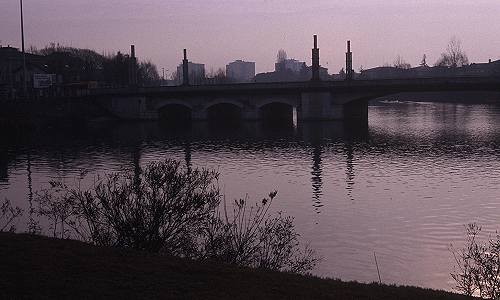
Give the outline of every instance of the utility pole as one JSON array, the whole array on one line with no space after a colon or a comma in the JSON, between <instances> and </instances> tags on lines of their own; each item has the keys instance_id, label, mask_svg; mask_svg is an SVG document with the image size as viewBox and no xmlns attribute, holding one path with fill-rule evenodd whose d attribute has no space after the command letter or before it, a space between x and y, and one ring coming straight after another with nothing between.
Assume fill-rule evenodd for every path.
<instances>
[{"instance_id":1,"label":"utility pole","mask_svg":"<svg viewBox=\"0 0 500 300\"><path fill-rule=\"evenodd\" d=\"M27 77L26 64L25 46L24 37L24 31L23 12L23 0L20 0L20 4L21 22L21 33L22 45L23 65L23 95L26 99L27 95L27 86L26 75Z\"/></svg>"}]
</instances>

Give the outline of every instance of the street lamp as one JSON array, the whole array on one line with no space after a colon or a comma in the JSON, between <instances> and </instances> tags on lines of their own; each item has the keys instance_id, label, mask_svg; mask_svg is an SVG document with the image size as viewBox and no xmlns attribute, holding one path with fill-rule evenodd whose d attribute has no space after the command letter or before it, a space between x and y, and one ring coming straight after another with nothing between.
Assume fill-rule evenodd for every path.
<instances>
[{"instance_id":1,"label":"street lamp","mask_svg":"<svg viewBox=\"0 0 500 300\"><path fill-rule=\"evenodd\" d=\"M25 97L27 96L27 92L26 71L26 60L25 49L24 36L23 7L23 0L20 0L20 4L21 24L21 36L22 44L23 64L23 96Z\"/></svg>"}]
</instances>

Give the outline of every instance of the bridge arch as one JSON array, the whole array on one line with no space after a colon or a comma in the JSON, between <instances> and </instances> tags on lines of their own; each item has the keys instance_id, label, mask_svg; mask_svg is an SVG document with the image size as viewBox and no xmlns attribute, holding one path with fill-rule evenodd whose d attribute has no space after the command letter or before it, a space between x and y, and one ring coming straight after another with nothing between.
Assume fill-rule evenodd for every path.
<instances>
[{"instance_id":1,"label":"bridge arch","mask_svg":"<svg viewBox=\"0 0 500 300\"><path fill-rule=\"evenodd\" d=\"M163 107L167 105L179 105L184 106L192 110L193 108L193 107L189 101L185 101L180 99L163 99L156 101L155 106L154 106L156 110L158 110Z\"/></svg>"},{"instance_id":2,"label":"bridge arch","mask_svg":"<svg viewBox=\"0 0 500 300\"><path fill-rule=\"evenodd\" d=\"M299 100L293 97L288 98L286 97L278 97L276 98L266 98L262 100L256 105L258 109L262 108L264 106L275 103L280 104L288 105L293 107L297 107Z\"/></svg>"},{"instance_id":3,"label":"bridge arch","mask_svg":"<svg viewBox=\"0 0 500 300\"><path fill-rule=\"evenodd\" d=\"M177 100L168 100L166 101L161 101L156 105L156 109L158 112L158 117L160 121L171 123L186 123L191 122L192 118L192 107L187 103L183 101Z\"/></svg>"},{"instance_id":4,"label":"bridge arch","mask_svg":"<svg viewBox=\"0 0 500 300\"><path fill-rule=\"evenodd\" d=\"M223 104L232 105L236 106L241 109L244 109L244 105L243 101L238 101L238 99L221 98L217 98L210 101L209 101L204 105L207 110L216 105Z\"/></svg>"},{"instance_id":5,"label":"bridge arch","mask_svg":"<svg viewBox=\"0 0 500 300\"><path fill-rule=\"evenodd\" d=\"M287 101L271 101L263 104L258 107L258 114L260 119L266 123L270 123L278 125L293 125L294 121L294 111L296 108L294 105Z\"/></svg>"}]
</instances>

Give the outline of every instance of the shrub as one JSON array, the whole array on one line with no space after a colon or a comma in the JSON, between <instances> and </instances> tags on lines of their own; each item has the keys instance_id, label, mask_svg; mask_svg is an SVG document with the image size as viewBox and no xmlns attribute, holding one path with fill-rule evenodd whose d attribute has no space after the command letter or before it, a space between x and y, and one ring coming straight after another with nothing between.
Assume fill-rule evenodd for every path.
<instances>
[{"instance_id":1,"label":"shrub","mask_svg":"<svg viewBox=\"0 0 500 300\"><path fill-rule=\"evenodd\" d=\"M8 231L13 233L16 229L15 225L13 223L21 216L23 212L21 208L12 206L10 200L4 198L4 202L0 204L0 232Z\"/></svg>"},{"instance_id":2,"label":"shrub","mask_svg":"<svg viewBox=\"0 0 500 300\"><path fill-rule=\"evenodd\" d=\"M274 217L267 216L269 209L278 192L271 192L268 198L264 198L260 203L250 206L247 198L234 201L232 207L232 212L228 215L226 203L224 201L223 212L218 208L206 224L202 246L202 252L205 257L214 260L238 265L299 273L305 273L313 269L318 261L314 252L307 246L302 250L298 241L299 235L295 230L292 217L284 217L280 212Z\"/></svg>"},{"instance_id":3,"label":"shrub","mask_svg":"<svg viewBox=\"0 0 500 300\"><path fill-rule=\"evenodd\" d=\"M66 238L71 235L70 228L73 228L75 216L75 207L72 196L73 191L70 190L67 185L61 182L51 181L49 183L51 187L50 189L44 189L35 193L35 200L39 205L38 214L44 216L51 221L49 229L52 231L52 236L62 238Z\"/></svg>"},{"instance_id":4,"label":"shrub","mask_svg":"<svg viewBox=\"0 0 500 300\"><path fill-rule=\"evenodd\" d=\"M55 224L59 223L64 237L64 224L71 228L74 234L82 239L96 244L138 249L153 252L165 252L176 255L190 255L195 248L195 239L200 230L200 226L220 202L219 191L214 183L218 176L216 172L205 170L188 170L181 167L179 162L168 160L162 162L154 162L139 170L139 175L128 172L115 173L96 180L92 188L88 190L72 189L61 183L51 183L51 190L44 191L38 199L42 208L39 213L52 219Z\"/></svg>"},{"instance_id":5,"label":"shrub","mask_svg":"<svg viewBox=\"0 0 500 300\"><path fill-rule=\"evenodd\" d=\"M495 238L489 238L486 242L482 242L477 239L482 229L476 224L467 224L466 229L467 238L465 246L458 250L452 249L456 264L457 270L451 275L457 284L456 287L459 291L469 296L478 293L481 298L488 299L500 299L500 236L497 234Z\"/></svg>"},{"instance_id":6,"label":"shrub","mask_svg":"<svg viewBox=\"0 0 500 300\"><path fill-rule=\"evenodd\" d=\"M153 162L135 172L120 172L97 178L90 189L84 190L79 185L74 189L61 182L51 182L51 188L37 193L36 201L40 204L39 213L52 221L52 235L64 238L73 236L93 244L143 250L199 259L209 259L238 265L276 270L304 273L314 268L318 260L312 250L308 247L300 248L299 235L295 229L292 217L286 217L279 213L274 217L268 217L269 208L276 196L276 192L271 193L258 204L250 206L247 199L236 200L232 207L232 213L228 215L226 202L221 206L219 189L217 185L218 173L214 171L184 168L177 161L168 160L161 162Z\"/></svg>"}]
</instances>

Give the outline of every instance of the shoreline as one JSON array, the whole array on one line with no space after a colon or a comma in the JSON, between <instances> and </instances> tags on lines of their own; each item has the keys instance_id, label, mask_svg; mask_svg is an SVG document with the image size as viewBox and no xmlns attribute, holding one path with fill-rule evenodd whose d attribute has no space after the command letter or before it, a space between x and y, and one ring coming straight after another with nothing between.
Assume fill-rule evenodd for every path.
<instances>
[{"instance_id":1,"label":"shoreline","mask_svg":"<svg viewBox=\"0 0 500 300\"><path fill-rule=\"evenodd\" d=\"M267 299L458 299L473 299L449 292L415 287L387 285L374 283L368 284L284 273L272 271L259 270L201 261L194 261L131 250L99 247L72 240L65 240L26 234L0 233L0 266L2 266L2 279L0 279L0 297L10 299L24 298L31 299L121 299Z\"/></svg>"}]
</instances>

